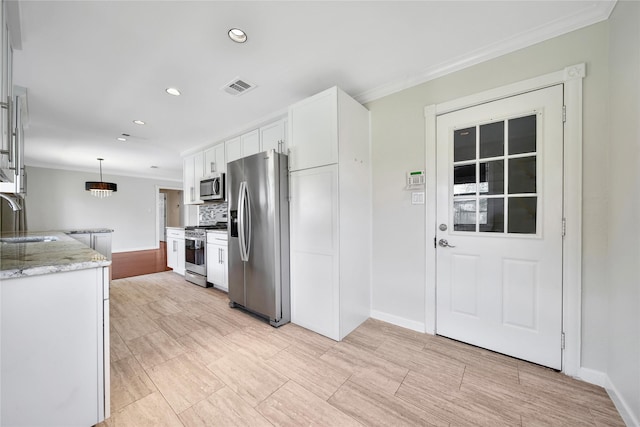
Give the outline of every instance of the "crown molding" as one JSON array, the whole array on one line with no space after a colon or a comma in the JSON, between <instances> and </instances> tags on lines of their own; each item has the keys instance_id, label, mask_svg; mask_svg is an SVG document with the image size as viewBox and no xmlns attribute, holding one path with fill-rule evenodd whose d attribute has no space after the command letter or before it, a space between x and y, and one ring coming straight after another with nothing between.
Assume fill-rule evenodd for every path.
<instances>
[{"instance_id":1,"label":"crown molding","mask_svg":"<svg viewBox=\"0 0 640 427\"><path fill-rule=\"evenodd\" d=\"M446 62L435 65L414 76L388 83L366 91L354 97L358 102L364 104L435 79L527 47L608 19L618 0L597 1L587 9L572 16L556 20L524 32L519 35L468 53Z\"/></svg>"}]
</instances>

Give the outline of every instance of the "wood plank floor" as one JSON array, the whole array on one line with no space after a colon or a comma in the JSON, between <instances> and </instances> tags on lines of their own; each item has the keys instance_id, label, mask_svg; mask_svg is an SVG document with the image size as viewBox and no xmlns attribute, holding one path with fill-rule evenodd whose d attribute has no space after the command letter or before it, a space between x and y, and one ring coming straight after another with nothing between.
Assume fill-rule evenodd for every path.
<instances>
[{"instance_id":1,"label":"wood plank floor","mask_svg":"<svg viewBox=\"0 0 640 427\"><path fill-rule=\"evenodd\" d=\"M441 337L426 335L370 319L339 343L292 324L275 329L261 320L229 307L225 292L193 286L172 271L112 281L111 291L111 417L100 426L281 426L319 425L331 426L625 426L604 389L573 379L551 370Z\"/></svg>"},{"instance_id":2,"label":"wood plank floor","mask_svg":"<svg viewBox=\"0 0 640 427\"><path fill-rule=\"evenodd\" d=\"M118 279L166 271L172 270L167 267L166 242L160 240L158 249L115 253L112 254L112 261L111 274L112 279Z\"/></svg>"}]
</instances>

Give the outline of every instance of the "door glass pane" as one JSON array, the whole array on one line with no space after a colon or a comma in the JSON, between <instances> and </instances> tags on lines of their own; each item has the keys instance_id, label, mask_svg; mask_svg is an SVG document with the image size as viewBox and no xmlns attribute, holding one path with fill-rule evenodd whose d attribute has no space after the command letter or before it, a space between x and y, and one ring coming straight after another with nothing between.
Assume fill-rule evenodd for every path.
<instances>
[{"instance_id":1,"label":"door glass pane","mask_svg":"<svg viewBox=\"0 0 640 427\"><path fill-rule=\"evenodd\" d=\"M476 158L476 130L474 126L470 128L462 129L454 131L454 161L458 162L459 161L472 160Z\"/></svg>"},{"instance_id":2,"label":"door glass pane","mask_svg":"<svg viewBox=\"0 0 640 427\"><path fill-rule=\"evenodd\" d=\"M482 194L487 194L492 195L504 193L504 160L497 160L499 161L484 162L479 164L480 170L480 175L479 192Z\"/></svg>"},{"instance_id":3,"label":"door glass pane","mask_svg":"<svg viewBox=\"0 0 640 427\"><path fill-rule=\"evenodd\" d=\"M509 159L509 194L532 193L536 193L536 156L521 158Z\"/></svg>"},{"instance_id":4,"label":"door glass pane","mask_svg":"<svg viewBox=\"0 0 640 427\"><path fill-rule=\"evenodd\" d=\"M509 121L509 129L508 133L509 141L508 145L509 147L508 152L510 155L515 154L527 153L536 151L536 114L533 115L510 120Z\"/></svg>"},{"instance_id":5,"label":"door glass pane","mask_svg":"<svg viewBox=\"0 0 640 427\"><path fill-rule=\"evenodd\" d=\"M480 158L495 157L504 155L504 122L497 122L480 126L480 136L479 140Z\"/></svg>"},{"instance_id":6,"label":"door glass pane","mask_svg":"<svg viewBox=\"0 0 640 427\"><path fill-rule=\"evenodd\" d=\"M476 228L476 200L454 200L454 231L471 231L475 232Z\"/></svg>"},{"instance_id":7,"label":"door glass pane","mask_svg":"<svg viewBox=\"0 0 640 427\"><path fill-rule=\"evenodd\" d=\"M511 233L536 234L537 201L537 197L510 197L508 203L508 232Z\"/></svg>"},{"instance_id":8,"label":"door glass pane","mask_svg":"<svg viewBox=\"0 0 640 427\"><path fill-rule=\"evenodd\" d=\"M456 166L454 168L454 195L476 195L476 167L475 163L470 165Z\"/></svg>"},{"instance_id":9,"label":"door glass pane","mask_svg":"<svg viewBox=\"0 0 640 427\"><path fill-rule=\"evenodd\" d=\"M479 200L479 231L484 232L504 232L504 198L492 198L490 199L484 198Z\"/></svg>"}]
</instances>

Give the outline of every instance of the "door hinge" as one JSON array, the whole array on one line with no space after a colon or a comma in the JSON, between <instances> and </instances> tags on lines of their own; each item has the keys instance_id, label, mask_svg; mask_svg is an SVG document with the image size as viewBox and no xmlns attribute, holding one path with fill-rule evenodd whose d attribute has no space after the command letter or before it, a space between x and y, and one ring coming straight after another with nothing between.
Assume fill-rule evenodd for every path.
<instances>
[{"instance_id":1,"label":"door hinge","mask_svg":"<svg viewBox=\"0 0 640 427\"><path fill-rule=\"evenodd\" d=\"M564 350L565 348L565 334L563 331L561 334L561 349Z\"/></svg>"},{"instance_id":2,"label":"door hinge","mask_svg":"<svg viewBox=\"0 0 640 427\"><path fill-rule=\"evenodd\" d=\"M437 243L436 238L435 236L433 240L434 242L434 248L437 248Z\"/></svg>"},{"instance_id":3,"label":"door hinge","mask_svg":"<svg viewBox=\"0 0 640 427\"><path fill-rule=\"evenodd\" d=\"M562 117L563 123L566 122L566 105L563 105L562 110Z\"/></svg>"},{"instance_id":4,"label":"door hinge","mask_svg":"<svg viewBox=\"0 0 640 427\"><path fill-rule=\"evenodd\" d=\"M563 218L562 221L562 237L565 237L566 235L566 218Z\"/></svg>"}]
</instances>

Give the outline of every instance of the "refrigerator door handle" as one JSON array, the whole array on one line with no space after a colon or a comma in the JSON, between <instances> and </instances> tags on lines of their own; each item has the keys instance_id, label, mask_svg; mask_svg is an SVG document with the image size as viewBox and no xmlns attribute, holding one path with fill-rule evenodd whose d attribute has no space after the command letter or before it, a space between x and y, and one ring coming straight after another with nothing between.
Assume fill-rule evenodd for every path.
<instances>
[{"instance_id":1,"label":"refrigerator door handle","mask_svg":"<svg viewBox=\"0 0 640 427\"><path fill-rule=\"evenodd\" d=\"M242 261L246 261L245 248L245 203L244 199L245 195L245 188L246 184L244 181L240 183L238 198L239 209L238 216L238 228L239 240L238 238L240 257Z\"/></svg>"},{"instance_id":2,"label":"refrigerator door handle","mask_svg":"<svg viewBox=\"0 0 640 427\"><path fill-rule=\"evenodd\" d=\"M245 261L249 260L251 245L252 230L251 217L251 201L249 195L249 191L247 185L245 181L244 191L245 189L245 196L246 210L245 214L247 222L247 232L245 244Z\"/></svg>"}]
</instances>

